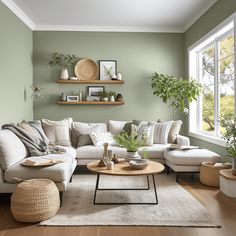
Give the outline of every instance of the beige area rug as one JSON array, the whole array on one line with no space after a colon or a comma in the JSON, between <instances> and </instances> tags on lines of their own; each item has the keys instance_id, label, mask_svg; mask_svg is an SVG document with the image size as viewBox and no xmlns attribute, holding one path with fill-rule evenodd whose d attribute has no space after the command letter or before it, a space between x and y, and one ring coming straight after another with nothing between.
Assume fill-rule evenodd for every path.
<instances>
[{"instance_id":1,"label":"beige area rug","mask_svg":"<svg viewBox=\"0 0 236 236\"><path fill-rule=\"evenodd\" d=\"M206 208L185 189L175 182L173 175L167 176L163 174L156 175L157 192L159 201L159 205L93 205L93 199L96 180L96 175L89 174L83 175L75 175L72 182L69 186L68 190L64 193L62 206L56 216L48 220L41 222L40 225L61 226L73 226L118 225L123 226L127 225L140 226L157 226L202 227L220 227L211 221ZM151 181L150 179L151 190L137 191L99 191L97 195L97 202L119 201L123 202L140 201L154 201L154 194ZM104 175L100 177L100 188L123 188L146 187L146 180L144 176L134 177L124 177Z\"/></svg>"}]
</instances>

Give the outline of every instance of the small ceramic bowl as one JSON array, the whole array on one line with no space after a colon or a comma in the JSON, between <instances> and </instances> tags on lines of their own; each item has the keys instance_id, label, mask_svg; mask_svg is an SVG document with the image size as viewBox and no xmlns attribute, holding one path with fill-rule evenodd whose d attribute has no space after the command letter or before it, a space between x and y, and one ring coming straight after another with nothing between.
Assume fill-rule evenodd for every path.
<instances>
[{"instance_id":1,"label":"small ceramic bowl","mask_svg":"<svg viewBox=\"0 0 236 236\"><path fill-rule=\"evenodd\" d=\"M129 162L130 166L132 169L141 170L145 169L149 165L147 161L148 160L139 159L137 160L132 160Z\"/></svg>"}]
</instances>

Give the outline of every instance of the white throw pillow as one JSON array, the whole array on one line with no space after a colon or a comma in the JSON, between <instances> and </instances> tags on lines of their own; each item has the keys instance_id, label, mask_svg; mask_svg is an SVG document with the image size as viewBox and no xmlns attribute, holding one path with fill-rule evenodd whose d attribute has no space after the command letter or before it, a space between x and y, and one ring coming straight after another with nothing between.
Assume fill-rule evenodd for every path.
<instances>
[{"instance_id":1,"label":"white throw pillow","mask_svg":"<svg viewBox=\"0 0 236 236\"><path fill-rule=\"evenodd\" d=\"M126 121L121 121L109 120L108 122L109 132L110 132L114 135L116 135L120 133L123 129L125 125L128 122Z\"/></svg>"},{"instance_id":2,"label":"white throw pillow","mask_svg":"<svg viewBox=\"0 0 236 236\"><path fill-rule=\"evenodd\" d=\"M168 135L173 121L167 121L169 122L160 123L156 123L154 127L153 142L155 144L167 144L168 142Z\"/></svg>"},{"instance_id":3,"label":"white throw pillow","mask_svg":"<svg viewBox=\"0 0 236 236\"><path fill-rule=\"evenodd\" d=\"M116 143L114 139L113 140L113 135L109 132L91 132L90 134L89 132L90 138L91 138L94 145L97 146L102 146L106 143L111 144L109 145L114 145Z\"/></svg>"},{"instance_id":4,"label":"white throw pillow","mask_svg":"<svg viewBox=\"0 0 236 236\"><path fill-rule=\"evenodd\" d=\"M65 119L61 121L53 121L45 119L43 119L41 120L43 129L45 133L49 140L49 144L52 145L71 146L70 135L70 123L71 121L67 119Z\"/></svg>"}]
</instances>

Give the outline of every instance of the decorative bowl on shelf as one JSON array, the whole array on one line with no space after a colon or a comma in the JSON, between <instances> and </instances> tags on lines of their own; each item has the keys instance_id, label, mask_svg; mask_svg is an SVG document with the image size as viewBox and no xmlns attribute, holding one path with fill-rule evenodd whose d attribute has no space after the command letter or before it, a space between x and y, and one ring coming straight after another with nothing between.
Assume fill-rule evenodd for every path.
<instances>
[{"instance_id":1,"label":"decorative bowl on shelf","mask_svg":"<svg viewBox=\"0 0 236 236\"><path fill-rule=\"evenodd\" d=\"M137 170L142 170L146 168L147 168L147 167L149 164L147 160L142 159L139 159L135 160L131 160L129 163L131 168Z\"/></svg>"}]
</instances>

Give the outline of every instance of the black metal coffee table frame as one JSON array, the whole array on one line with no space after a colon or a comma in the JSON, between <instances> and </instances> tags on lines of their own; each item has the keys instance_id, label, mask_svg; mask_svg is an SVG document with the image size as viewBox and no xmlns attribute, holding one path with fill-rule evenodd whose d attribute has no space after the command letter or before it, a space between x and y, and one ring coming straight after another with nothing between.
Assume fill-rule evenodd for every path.
<instances>
[{"instance_id":1,"label":"black metal coffee table frame","mask_svg":"<svg viewBox=\"0 0 236 236\"><path fill-rule=\"evenodd\" d=\"M98 172L97 177L96 184L95 188L93 204L96 205L120 205L124 204L135 205L156 205L158 204L158 200L156 187L155 178L154 174L146 174L147 182L147 187L145 188L108 188L99 188L100 175ZM96 202L97 192L98 191L111 191L124 190L122 191L129 190L150 190L150 187L149 176L152 176L153 187L155 196L155 202Z\"/></svg>"}]
</instances>

